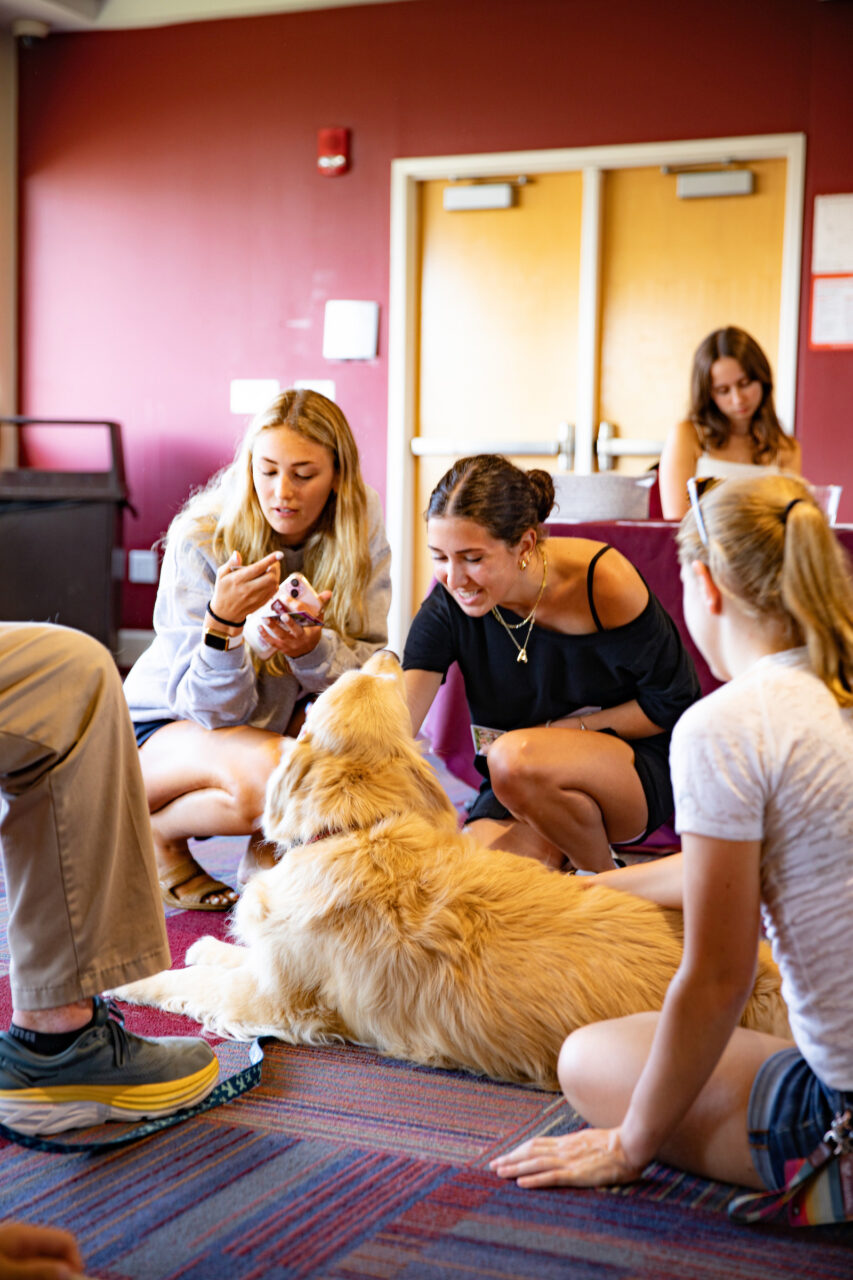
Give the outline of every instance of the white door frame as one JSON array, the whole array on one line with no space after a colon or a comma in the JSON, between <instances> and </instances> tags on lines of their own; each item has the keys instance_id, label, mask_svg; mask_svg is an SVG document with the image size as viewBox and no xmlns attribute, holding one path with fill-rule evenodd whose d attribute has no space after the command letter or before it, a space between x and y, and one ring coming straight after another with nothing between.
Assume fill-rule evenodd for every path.
<instances>
[{"instance_id":1,"label":"white door frame","mask_svg":"<svg viewBox=\"0 0 853 1280\"><path fill-rule=\"evenodd\" d=\"M389 618L389 644L399 653L412 617L410 602L413 580L412 506L414 495L413 441L416 419L418 300L419 183L436 179L456 180L577 171L583 174L579 300L578 397L575 427L575 471L587 473L593 470L595 427L595 390L598 378L598 330L600 283L602 176L608 169L692 165L781 158L787 161L777 370L775 396L780 417L792 429L795 412L805 164L805 134L797 133L566 149L397 159L391 165L391 196L386 524L392 551L392 606Z\"/></svg>"}]
</instances>

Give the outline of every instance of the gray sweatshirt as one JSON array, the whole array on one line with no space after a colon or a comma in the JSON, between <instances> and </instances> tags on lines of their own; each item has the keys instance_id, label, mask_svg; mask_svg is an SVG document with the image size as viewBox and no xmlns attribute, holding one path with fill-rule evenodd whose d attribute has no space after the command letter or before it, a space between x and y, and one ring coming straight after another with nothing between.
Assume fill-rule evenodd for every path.
<instances>
[{"instance_id":1,"label":"gray sweatshirt","mask_svg":"<svg viewBox=\"0 0 853 1280\"><path fill-rule=\"evenodd\" d=\"M378 493L368 487L369 551L373 569L364 600L366 622L364 632L350 647L333 629L324 626L318 645L306 656L288 659L292 672L276 677L264 665L256 672L247 642L227 651L215 650L201 643L205 612L213 591L217 568L209 549L191 538L167 545L154 612L155 639L130 670L123 687L135 723L160 719L191 720L209 729L245 724L284 733L298 698L325 690L341 673L361 666L372 653L387 644L387 617L390 605L390 552ZM303 549L285 548L281 567L282 575L303 568Z\"/></svg>"}]
</instances>

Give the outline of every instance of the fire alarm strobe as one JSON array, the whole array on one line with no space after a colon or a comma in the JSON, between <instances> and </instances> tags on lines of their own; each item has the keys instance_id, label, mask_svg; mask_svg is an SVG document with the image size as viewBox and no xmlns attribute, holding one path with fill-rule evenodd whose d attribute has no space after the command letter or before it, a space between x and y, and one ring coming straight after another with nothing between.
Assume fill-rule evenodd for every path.
<instances>
[{"instance_id":1,"label":"fire alarm strobe","mask_svg":"<svg viewBox=\"0 0 853 1280\"><path fill-rule=\"evenodd\" d=\"M331 127L318 130L318 153L317 162L319 173L324 176L338 176L348 171L350 164L350 134L347 128Z\"/></svg>"}]
</instances>

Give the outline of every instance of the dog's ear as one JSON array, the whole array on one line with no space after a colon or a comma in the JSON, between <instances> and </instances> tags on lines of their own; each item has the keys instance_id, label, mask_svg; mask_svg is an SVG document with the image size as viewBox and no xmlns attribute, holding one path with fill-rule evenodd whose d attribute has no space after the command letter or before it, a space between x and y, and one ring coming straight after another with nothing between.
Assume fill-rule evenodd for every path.
<instances>
[{"instance_id":1,"label":"dog's ear","mask_svg":"<svg viewBox=\"0 0 853 1280\"><path fill-rule=\"evenodd\" d=\"M375 651L363 665L362 670L371 674L402 680L402 670L399 659L395 653L388 648Z\"/></svg>"},{"instance_id":2,"label":"dog's ear","mask_svg":"<svg viewBox=\"0 0 853 1280\"><path fill-rule=\"evenodd\" d=\"M298 800L300 787L311 766L313 751L310 735L306 734L296 741L284 741L281 761L268 780L266 792L266 800L262 823L264 835L269 839L282 844L291 844L294 838L297 823L294 811Z\"/></svg>"}]
</instances>

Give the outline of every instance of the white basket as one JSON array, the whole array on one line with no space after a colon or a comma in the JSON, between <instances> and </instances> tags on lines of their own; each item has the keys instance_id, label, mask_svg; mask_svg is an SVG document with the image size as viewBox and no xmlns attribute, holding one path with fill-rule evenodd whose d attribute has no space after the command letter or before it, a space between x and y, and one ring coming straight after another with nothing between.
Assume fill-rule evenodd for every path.
<instances>
[{"instance_id":1,"label":"white basket","mask_svg":"<svg viewBox=\"0 0 853 1280\"><path fill-rule=\"evenodd\" d=\"M553 476L555 491L555 505L546 523L625 519L647 519L649 514L650 491L655 482L656 473L650 472L635 476L604 473L581 475L570 473L558 473Z\"/></svg>"}]
</instances>

